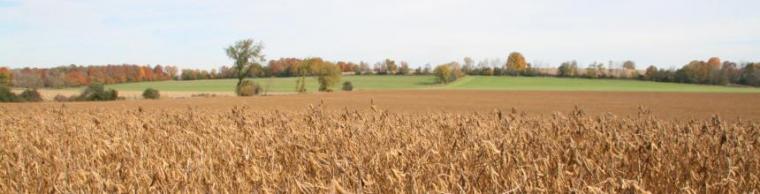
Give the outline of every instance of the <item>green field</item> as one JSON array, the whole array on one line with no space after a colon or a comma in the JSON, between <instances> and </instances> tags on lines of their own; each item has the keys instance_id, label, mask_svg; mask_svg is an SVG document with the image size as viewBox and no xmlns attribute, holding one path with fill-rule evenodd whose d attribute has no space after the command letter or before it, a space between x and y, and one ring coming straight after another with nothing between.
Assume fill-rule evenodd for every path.
<instances>
[{"instance_id":1,"label":"green field","mask_svg":"<svg viewBox=\"0 0 760 194\"><path fill-rule=\"evenodd\" d=\"M760 92L760 88L744 87L736 87L705 85L656 82L632 80L596 79L566 78L544 77L507 77L501 76L497 77L487 76L468 76L446 86L448 88L459 89L498 90L529 91L628 91L651 92L719 92L742 93L755 93Z\"/></svg>"},{"instance_id":2,"label":"green field","mask_svg":"<svg viewBox=\"0 0 760 194\"><path fill-rule=\"evenodd\" d=\"M760 93L760 88L715 86L690 84L665 83L631 80L603 80L568 78L536 77L480 76L469 76L448 85L435 84L435 78L431 76L344 76L341 81L352 81L355 90L411 89L451 89L486 90L533 91L639 91L662 92L719 92ZM171 81L133 83L109 85L110 88L127 91L141 91L149 87L164 91L224 92L232 92L237 80L231 79L219 80ZM254 80L271 92L294 92L297 78L255 78ZM315 78L307 78L307 87L309 91L316 91L317 83Z\"/></svg>"},{"instance_id":3,"label":"green field","mask_svg":"<svg viewBox=\"0 0 760 194\"><path fill-rule=\"evenodd\" d=\"M119 90L130 91L141 91L147 88L154 88L163 91L188 91L211 92L229 92L234 91L234 87L237 82L237 79L223 79L221 80L208 80L176 81L144 82L108 85L108 87ZM351 81L356 91L357 90L400 89L412 89L441 86L436 84L433 76L343 76L340 82ZM266 90L272 92L294 92L296 88L296 82L298 78L292 77L287 78L257 78L251 79L258 83ZM315 77L307 77L307 91L315 91L319 88ZM340 89L340 83L334 89Z\"/></svg>"}]
</instances>

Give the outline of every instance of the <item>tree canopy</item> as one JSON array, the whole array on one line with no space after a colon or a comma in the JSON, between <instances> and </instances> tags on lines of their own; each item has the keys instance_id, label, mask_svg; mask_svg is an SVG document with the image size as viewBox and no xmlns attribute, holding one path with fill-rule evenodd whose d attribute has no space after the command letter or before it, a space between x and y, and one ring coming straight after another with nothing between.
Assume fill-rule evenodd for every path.
<instances>
[{"instance_id":1,"label":"tree canopy","mask_svg":"<svg viewBox=\"0 0 760 194\"><path fill-rule=\"evenodd\" d=\"M522 72L526 70L528 67L528 65L524 57L521 53L517 52L513 52L511 53L510 53L507 60L506 67L508 71L518 72Z\"/></svg>"}]
</instances>

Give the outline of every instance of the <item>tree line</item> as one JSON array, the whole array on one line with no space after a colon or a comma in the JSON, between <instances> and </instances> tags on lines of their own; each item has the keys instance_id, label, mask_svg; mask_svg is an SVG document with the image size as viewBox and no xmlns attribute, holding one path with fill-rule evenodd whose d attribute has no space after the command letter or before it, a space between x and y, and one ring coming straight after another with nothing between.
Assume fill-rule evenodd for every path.
<instances>
[{"instance_id":1,"label":"tree line","mask_svg":"<svg viewBox=\"0 0 760 194\"><path fill-rule=\"evenodd\" d=\"M403 61L397 62L389 58L371 65L365 62L334 61L328 61L318 57L312 57L310 58L281 58L268 61L267 65L253 64L243 74L248 77L297 77L302 76L303 69L312 69L313 63L309 63L308 60L317 58L324 62L336 66L338 70L341 74L359 75L431 75L432 69L429 64L424 67L411 68L407 62ZM228 66L222 66L219 68L209 70L201 69L183 69L179 78L182 80L222 79L238 78L238 69ZM312 76L314 71L308 71L305 76Z\"/></svg>"},{"instance_id":2,"label":"tree line","mask_svg":"<svg viewBox=\"0 0 760 194\"><path fill-rule=\"evenodd\" d=\"M729 61L725 61L721 63L720 59L714 57L706 61L695 60L690 62L679 69L659 69L654 66L648 67L643 75L639 79L663 82L675 82L719 85L729 85L731 84L753 86L760 86L760 63L745 63L740 65L734 62Z\"/></svg>"},{"instance_id":3,"label":"tree line","mask_svg":"<svg viewBox=\"0 0 760 194\"><path fill-rule=\"evenodd\" d=\"M576 61L565 61L555 68L537 67L527 61L521 53L515 52L509 54L504 62L498 59L484 60L476 63L472 58L465 57L462 63L455 61L433 66L429 64L413 68L406 62L387 59L375 63L340 61L328 61L318 57L308 58L280 58L264 62L262 57L255 63L251 63L243 69L227 66L212 70L184 69L178 72L176 66L122 65L90 66L78 66L74 65L51 68L32 68L10 69L0 66L0 85L33 88L49 87L54 88L83 86L92 83L101 83L108 84L145 81L155 81L175 79L180 80L227 79L246 77L300 77L325 75L325 72L331 72L337 76L344 75L435 75L440 83L448 83L467 75L506 76L546 76L600 79L632 79L650 81L703 84L760 86L760 63L739 63L728 61L721 61L717 56L704 61L695 59L679 68L661 68L650 66L642 70L638 70L634 61L609 61L608 63L594 62L581 68Z\"/></svg>"},{"instance_id":4,"label":"tree line","mask_svg":"<svg viewBox=\"0 0 760 194\"><path fill-rule=\"evenodd\" d=\"M722 61L716 57L712 57L706 61L698 60L694 60L686 64L679 68L658 68L655 66L649 66L642 72L635 69L635 63L631 61L624 62L622 68L610 68L614 65L610 65L606 69L604 64L595 62L584 68L579 68L576 61L563 62L559 67L556 76L565 77L599 78L616 79L635 79L647 81L683 83L720 85L735 85L760 86L760 63L747 63L739 64L729 61Z\"/></svg>"},{"instance_id":5,"label":"tree line","mask_svg":"<svg viewBox=\"0 0 760 194\"><path fill-rule=\"evenodd\" d=\"M174 66L164 66L158 65L154 66L146 65L122 64L123 65L87 66L72 65L50 68L24 68L16 69L0 68L0 85L28 88L57 88L86 86L92 83L111 84L147 81L158 81L169 80L176 76L178 68Z\"/></svg>"},{"instance_id":6,"label":"tree line","mask_svg":"<svg viewBox=\"0 0 760 194\"><path fill-rule=\"evenodd\" d=\"M760 62L738 64L731 61L722 61L717 57L712 57L706 61L698 60L691 61L679 68L658 68L652 65L642 71L638 70L634 61L628 60L620 62L612 61L607 63L595 62L581 68L576 61L567 61L562 63L556 68L547 68L535 67L526 61L524 56L518 52L513 52L507 57L507 61L502 64L499 60L483 61L476 65L471 58L466 57L463 64L456 62L450 62L436 66L433 73L441 83L449 83L465 75L508 76L544 76L578 78L599 79L628 79L648 81L721 85L731 85L760 86Z\"/></svg>"}]
</instances>

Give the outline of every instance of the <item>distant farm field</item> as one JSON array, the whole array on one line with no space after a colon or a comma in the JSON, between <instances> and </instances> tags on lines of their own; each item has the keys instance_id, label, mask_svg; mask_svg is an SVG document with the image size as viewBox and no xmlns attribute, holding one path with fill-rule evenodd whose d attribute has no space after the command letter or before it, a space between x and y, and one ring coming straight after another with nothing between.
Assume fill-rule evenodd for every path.
<instances>
[{"instance_id":1,"label":"distant farm field","mask_svg":"<svg viewBox=\"0 0 760 194\"><path fill-rule=\"evenodd\" d=\"M756 93L760 92L760 88L719 86L690 84L671 83L631 80L597 79L563 78L547 77L508 77L500 76L496 77L488 76L469 76L447 86L447 88L458 89L502 90L521 91L620 91L643 92L713 92L744 93L748 92L752 93Z\"/></svg>"},{"instance_id":2,"label":"distant farm field","mask_svg":"<svg viewBox=\"0 0 760 194\"><path fill-rule=\"evenodd\" d=\"M434 76L344 76L341 81L351 81L356 90L442 89L527 91L620 91L643 92L683 92L738 93L760 93L760 88L719 86L688 84L653 82L648 81L564 78L536 77L480 76L469 76L448 85L436 84ZM163 91L190 92L232 92L237 79L223 79L217 80L169 81L132 83L108 85L112 88L125 91L141 91L147 88L153 88ZM284 93L294 92L297 78L255 78L254 80L260 84L269 92ZM316 78L307 78L307 87L309 91L316 91L318 86Z\"/></svg>"},{"instance_id":3,"label":"distant farm field","mask_svg":"<svg viewBox=\"0 0 760 194\"><path fill-rule=\"evenodd\" d=\"M218 80L203 80L146 82L119 84L109 85L109 87L119 90L132 91L140 91L149 88L154 88L163 91L187 91L210 92L232 92L237 81L236 79L220 79ZM350 80L357 90L398 89L412 89L430 87L436 86L434 77L430 76L343 76L341 82ZM285 78L252 78L269 92L294 92L296 88L296 81L300 78L292 77ZM307 77L307 91L315 91L319 88L316 78L312 77Z\"/></svg>"}]
</instances>

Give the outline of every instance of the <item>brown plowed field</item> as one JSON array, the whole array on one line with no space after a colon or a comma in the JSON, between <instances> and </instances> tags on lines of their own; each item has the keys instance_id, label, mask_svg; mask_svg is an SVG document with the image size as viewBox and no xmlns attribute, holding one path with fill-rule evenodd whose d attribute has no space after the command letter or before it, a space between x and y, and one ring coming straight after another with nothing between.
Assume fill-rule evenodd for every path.
<instances>
[{"instance_id":1,"label":"brown plowed field","mask_svg":"<svg viewBox=\"0 0 760 194\"><path fill-rule=\"evenodd\" d=\"M255 110L301 110L310 104L315 105L323 102L328 109L369 110L372 102L379 108L395 112L422 113L446 111L447 112L489 112L497 109L502 110L514 109L534 115L548 115L558 112L570 112L577 106L589 114L596 115L604 114L608 112L620 116L629 116L639 113L641 107L653 112L653 114L662 119L688 120L693 119L705 119L717 114L723 119L734 120L738 118L756 120L760 119L760 94L690 93L592 92L515 92L493 91L446 91L436 90L410 91L375 91L320 93L316 94L248 97L222 97L149 100L132 100L112 102L86 102L66 103L66 107L74 109L86 109L110 107L136 108L141 107L145 109L160 108L194 108L226 111L235 106L245 105ZM1 104L9 109L20 108L37 108L60 107L60 103L48 102L46 103Z\"/></svg>"}]
</instances>

